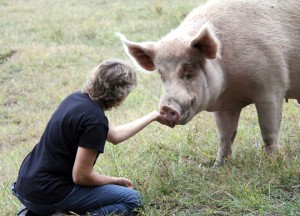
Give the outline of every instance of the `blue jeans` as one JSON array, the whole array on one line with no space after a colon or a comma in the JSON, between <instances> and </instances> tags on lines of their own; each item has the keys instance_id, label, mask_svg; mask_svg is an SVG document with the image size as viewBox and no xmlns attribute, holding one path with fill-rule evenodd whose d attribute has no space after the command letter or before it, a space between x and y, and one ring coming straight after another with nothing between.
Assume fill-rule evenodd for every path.
<instances>
[{"instance_id":1,"label":"blue jeans","mask_svg":"<svg viewBox=\"0 0 300 216\"><path fill-rule=\"evenodd\" d=\"M35 213L43 216L50 215L56 213L66 213L70 211L78 214L93 213L92 215L107 215L111 214L132 215L133 211L142 207L142 203L140 194L136 191L132 189L128 188L122 186L109 184L110 185L105 185L93 187L87 187L83 186L75 185L73 189L67 197L62 201L57 203L51 204L42 204L34 203L30 202L23 198L17 195L20 201L28 208Z\"/></svg>"}]
</instances>

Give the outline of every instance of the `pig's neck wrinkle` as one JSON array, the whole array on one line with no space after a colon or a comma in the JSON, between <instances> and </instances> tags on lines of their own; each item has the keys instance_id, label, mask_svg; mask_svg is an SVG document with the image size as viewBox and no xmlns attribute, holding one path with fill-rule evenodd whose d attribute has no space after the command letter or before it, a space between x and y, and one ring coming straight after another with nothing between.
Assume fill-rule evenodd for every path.
<instances>
[{"instance_id":1,"label":"pig's neck wrinkle","mask_svg":"<svg viewBox=\"0 0 300 216\"><path fill-rule=\"evenodd\" d=\"M224 91L226 88L226 77L225 77L223 69L221 68L219 60L208 60L206 64L205 70L206 72L206 81L208 84L208 88L206 89L207 93L208 102L206 107L208 107L212 105L220 96Z\"/></svg>"}]
</instances>

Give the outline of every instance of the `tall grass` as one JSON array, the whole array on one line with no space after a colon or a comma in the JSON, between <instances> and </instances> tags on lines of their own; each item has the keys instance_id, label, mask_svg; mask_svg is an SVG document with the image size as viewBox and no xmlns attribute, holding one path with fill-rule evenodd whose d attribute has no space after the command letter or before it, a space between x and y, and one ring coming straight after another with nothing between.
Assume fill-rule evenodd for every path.
<instances>
[{"instance_id":1,"label":"tall grass","mask_svg":"<svg viewBox=\"0 0 300 216\"><path fill-rule=\"evenodd\" d=\"M16 179L21 162L38 140L50 115L64 97L73 91L81 88L90 70L104 59L119 58L129 62L117 37L114 36L115 32L121 32L134 41L156 40L177 26L187 13L200 2L195 0L182 1L152 0L148 1L118 0L111 1L101 0L69 1L51 0L40 1L36 0L0 0L0 85L1 89L0 100L0 210L2 215L15 215L20 203L9 191L9 185ZM299 106L293 100L284 105L284 112L280 140L284 150L282 154L271 158L266 157L261 150L261 138L254 106L249 106L243 111L240 122L239 130L233 149L233 158L227 161L223 167L218 169L212 167L218 144L217 130L211 114L204 112L195 117L188 125L176 127L172 129L154 123L136 136L117 146L107 144L104 154L100 156L95 166L96 171L109 175L126 177L134 181L137 190L142 194L144 205L143 215L300 215L300 202L299 198L300 186L299 158L300 144ZM110 121L116 124L122 124L135 119L157 108L161 90L159 78L156 73L138 73L139 85L119 109L107 112Z\"/></svg>"}]
</instances>

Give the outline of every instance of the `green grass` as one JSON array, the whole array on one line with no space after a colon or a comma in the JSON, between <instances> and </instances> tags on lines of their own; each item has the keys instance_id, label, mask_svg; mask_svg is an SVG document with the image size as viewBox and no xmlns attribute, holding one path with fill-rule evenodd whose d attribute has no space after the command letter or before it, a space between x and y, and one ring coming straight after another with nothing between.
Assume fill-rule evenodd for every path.
<instances>
[{"instance_id":1,"label":"green grass","mask_svg":"<svg viewBox=\"0 0 300 216\"><path fill-rule=\"evenodd\" d=\"M51 114L62 99L71 92L81 88L90 70L104 59L117 58L130 62L124 51L118 38L114 36L116 32L124 33L129 39L134 41L157 40L177 26L187 13L200 2L195 0L182 1L168 0L138 1L129 0L125 2L120 0L108 1L104 0L66 1L52 0L40 1L36 0L22 1L0 0L0 130L0 207L2 215L15 215L20 203L9 191L9 185L15 181L21 162L38 140ZM285 104L280 139L284 152L270 159L261 152L261 138L254 106L247 107L242 113L237 137L233 147L233 156L221 169L212 168L217 149L218 137L212 114L204 112L195 117L189 124L171 129L155 123L137 135L118 146L108 145L96 164L94 169L108 175L127 177L135 183L137 189L142 195L145 207L141 215L300 215L300 177L299 162L300 142L299 107L294 100ZM161 92L160 77L155 73L150 74L138 73L139 85L119 109L106 113L113 124L122 124L140 117L157 108Z\"/></svg>"}]
</instances>

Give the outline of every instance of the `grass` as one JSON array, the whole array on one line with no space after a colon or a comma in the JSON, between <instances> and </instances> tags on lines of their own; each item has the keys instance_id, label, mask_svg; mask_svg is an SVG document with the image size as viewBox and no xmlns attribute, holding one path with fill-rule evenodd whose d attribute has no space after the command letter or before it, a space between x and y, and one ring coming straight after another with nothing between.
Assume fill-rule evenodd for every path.
<instances>
[{"instance_id":1,"label":"grass","mask_svg":"<svg viewBox=\"0 0 300 216\"><path fill-rule=\"evenodd\" d=\"M1 215L15 215L20 203L9 191L9 185L15 181L21 162L38 140L51 114L62 99L71 92L81 88L90 70L104 59L119 58L129 62L117 37L113 36L116 32L124 33L130 40L141 41L158 39L177 26L187 13L200 2L195 0L181 1L154 0L137 2L132 0L123 1L119 0L109 1L104 0L68 1L51 0L41 1L36 0L16 1L0 0L0 85L1 89L0 100L0 205ZM126 177L134 181L136 188L142 195L145 207L140 215L300 215L300 179L299 160L300 144L299 105L294 101L285 104L280 139L284 152L269 159L261 151L261 138L254 106L247 107L242 113L237 137L233 149L233 158L227 161L223 167L218 169L212 167L216 153L218 140L217 130L211 113L204 112L198 115L187 126L178 126L172 129L154 123L137 135L118 146L108 145L96 164L95 169L100 172L109 175ZM146 74L138 73L139 83L137 88L119 109L106 113L112 123L121 124L135 119L157 108L161 90L159 78L156 73Z\"/></svg>"}]
</instances>

